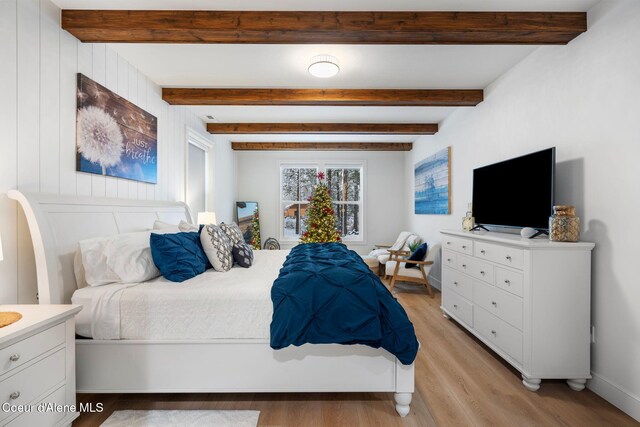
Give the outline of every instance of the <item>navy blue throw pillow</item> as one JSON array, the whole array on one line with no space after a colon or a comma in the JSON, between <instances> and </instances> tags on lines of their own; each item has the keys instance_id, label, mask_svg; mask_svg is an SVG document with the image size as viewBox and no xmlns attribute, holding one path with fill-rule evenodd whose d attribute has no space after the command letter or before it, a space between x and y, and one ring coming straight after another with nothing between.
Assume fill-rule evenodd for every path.
<instances>
[{"instance_id":1,"label":"navy blue throw pillow","mask_svg":"<svg viewBox=\"0 0 640 427\"><path fill-rule=\"evenodd\" d=\"M233 247L232 252L234 260L240 267L247 268L251 267L253 262L254 256L252 248L244 242L237 242Z\"/></svg>"},{"instance_id":2,"label":"navy blue throw pillow","mask_svg":"<svg viewBox=\"0 0 640 427\"><path fill-rule=\"evenodd\" d=\"M150 240L150 244L153 261L158 269L165 278L173 282L182 282L205 272L208 267L208 260L201 245L199 232L181 232L179 233L163 234L151 233Z\"/></svg>"},{"instance_id":3,"label":"navy blue throw pillow","mask_svg":"<svg viewBox=\"0 0 640 427\"><path fill-rule=\"evenodd\" d=\"M410 261L423 261L427 253L427 247L428 249L427 243L423 243L413 252L407 260L405 268L418 268L418 264L410 263Z\"/></svg>"}]
</instances>

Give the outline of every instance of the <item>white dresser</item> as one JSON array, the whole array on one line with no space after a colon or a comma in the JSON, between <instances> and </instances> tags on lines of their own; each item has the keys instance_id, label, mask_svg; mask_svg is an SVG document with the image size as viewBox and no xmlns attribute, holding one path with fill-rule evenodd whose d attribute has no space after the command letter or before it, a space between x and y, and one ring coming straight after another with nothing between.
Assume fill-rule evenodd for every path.
<instances>
[{"instance_id":1,"label":"white dresser","mask_svg":"<svg viewBox=\"0 0 640 427\"><path fill-rule=\"evenodd\" d=\"M22 319L8 326L0 328L0 402L3 406L0 410L0 426L68 426L79 414L69 407L76 404L75 369L75 336L74 315L81 310L81 306L67 305L1 305L0 311L14 311L23 314Z\"/></svg>"},{"instance_id":2,"label":"white dresser","mask_svg":"<svg viewBox=\"0 0 640 427\"><path fill-rule=\"evenodd\" d=\"M546 239L524 239L518 235L490 232L441 231L443 236L442 265L442 309L445 317L452 318L472 333L522 373L524 387L532 391L539 390L541 379L565 379L570 387L577 391L584 389L586 380L590 378L590 336L591 254L594 244L585 242L571 243L550 242Z\"/></svg>"}]
</instances>

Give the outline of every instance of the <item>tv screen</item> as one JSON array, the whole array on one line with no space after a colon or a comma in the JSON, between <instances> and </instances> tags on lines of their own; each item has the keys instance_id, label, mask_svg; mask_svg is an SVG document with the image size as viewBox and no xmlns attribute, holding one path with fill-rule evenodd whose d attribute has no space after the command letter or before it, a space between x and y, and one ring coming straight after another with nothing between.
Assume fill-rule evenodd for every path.
<instances>
[{"instance_id":1,"label":"tv screen","mask_svg":"<svg viewBox=\"0 0 640 427\"><path fill-rule=\"evenodd\" d=\"M512 227L527 227L548 230L548 222L554 203L555 147L483 167L474 170L472 208L476 224Z\"/></svg>"}]
</instances>

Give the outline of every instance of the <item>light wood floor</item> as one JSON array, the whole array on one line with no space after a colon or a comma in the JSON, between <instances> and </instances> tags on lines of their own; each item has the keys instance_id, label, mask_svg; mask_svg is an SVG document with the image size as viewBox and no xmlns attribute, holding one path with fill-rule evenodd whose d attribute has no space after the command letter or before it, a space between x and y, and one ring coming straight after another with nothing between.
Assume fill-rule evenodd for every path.
<instances>
[{"instance_id":1,"label":"light wood floor","mask_svg":"<svg viewBox=\"0 0 640 427\"><path fill-rule=\"evenodd\" d=\"M512 426L639 426L635 421L590 391L574 392L563 382L544 382L537 393L527 392L521 384L519 374L454 322L443 318L440 311L440 293L433 298L427 296L422 287L398 284L396 295L409 314L422 346L416 362L416 388L411 406L411 412L404 420L396 414L391 393L289 394L148 394L78 394L78 402L103 402L106 411L98 414L82 414L73 426L99 426L114 410L135 409L249 409L261 411L259 426Z\"/></svg>"}]
</instances>

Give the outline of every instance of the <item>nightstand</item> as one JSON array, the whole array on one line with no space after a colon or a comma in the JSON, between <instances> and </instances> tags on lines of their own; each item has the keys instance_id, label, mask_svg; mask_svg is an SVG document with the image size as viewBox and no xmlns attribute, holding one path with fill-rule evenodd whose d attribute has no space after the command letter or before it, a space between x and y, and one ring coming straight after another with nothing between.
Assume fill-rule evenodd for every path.
<instances>
[{"instance_id":1,"label":"nightstand","mask_svg":"<svg viewBox=\"0 0 640 427\"><path fill-rule=\"evenodd\" d=\"M74 317L82 308L77 305L1 305L0 311L13 311L21 313L23 318L14 323L0 329L0 406L0 425L15 426L68 426L79 414L76 410L75 359L75 324Z\"/></svg>"}]
</instances>

